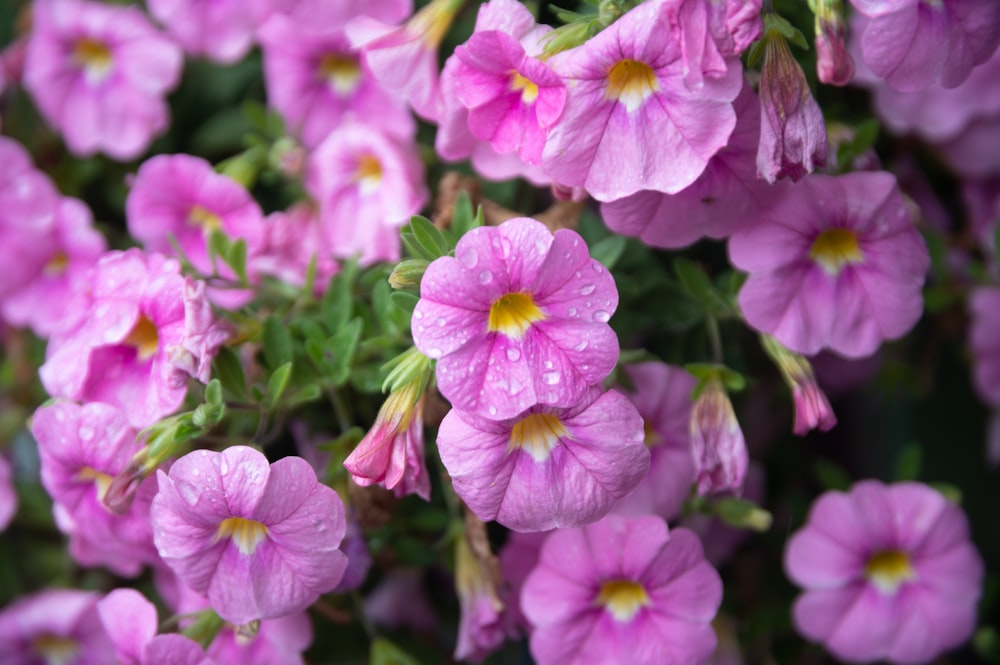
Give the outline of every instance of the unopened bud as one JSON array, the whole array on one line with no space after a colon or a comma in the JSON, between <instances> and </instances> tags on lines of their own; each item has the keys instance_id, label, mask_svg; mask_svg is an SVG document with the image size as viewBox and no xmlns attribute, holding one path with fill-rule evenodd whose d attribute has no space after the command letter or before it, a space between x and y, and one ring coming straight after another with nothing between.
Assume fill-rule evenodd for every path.
<instances>
[{"instance_id":1,"label":"unopened bud","mask_svg":"<svg viewBox=\"0 0 1000 665\"><path fill-rule=\"evenodd\" d=\"M820 81L827 84L839 86L847 85L854 78L855 70L854 61L846 46L846 28L841 0L810 0L810 4L815 14L815 44L817 52L817 74Z\"/></svg>"}]
</instances>

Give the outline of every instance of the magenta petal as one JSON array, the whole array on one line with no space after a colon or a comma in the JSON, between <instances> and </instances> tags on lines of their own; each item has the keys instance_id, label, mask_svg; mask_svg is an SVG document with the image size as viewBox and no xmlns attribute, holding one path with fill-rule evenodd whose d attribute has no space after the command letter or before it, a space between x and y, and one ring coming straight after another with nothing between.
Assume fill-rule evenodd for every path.
<instances>
[{"instance_id":1,"label":"magenta petal","mask_svg":"<svg viewBox=\"0 0 1000 665\"><path fill-rule=\"evenodd\" d=\"M801 595L796 601L793 607L793 618L798 631L808 638L817 641L826 641L834 632L842 618L863 590L863 586L859 584L824 590L819 590Z\"/></svg>"},{"instance_id":2,"label":"magenta petal","mask_svg":"<svg viewBox=\"0 0 1000 665\"><path fill-rule=\"evenodd\" d=\"M147 646L143 656L143 665L214 665L196 642L178 633L169 633L154 637Z\"/></svg>"},{"instance_id":3,"label":"magenta petal","mask_svg":"<svg viewBox=\"0 0 1000 665\"><path fill-rule=\"evenodd\" d=\"M103 625L114 646L116 656L126 665L143 665L143 651L149 641L156 635L158 628L157 612L155 606L136 590L125 588L120 588L114 590L96 604Z\"/></svg>"}]
</instances>

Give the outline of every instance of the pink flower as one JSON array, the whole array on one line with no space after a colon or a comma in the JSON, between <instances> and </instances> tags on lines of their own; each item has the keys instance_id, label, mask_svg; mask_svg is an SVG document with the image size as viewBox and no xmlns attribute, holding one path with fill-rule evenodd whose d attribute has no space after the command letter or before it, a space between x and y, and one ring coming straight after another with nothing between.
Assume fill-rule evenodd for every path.
<instances>
[{"instance_id":1,"label":"pink flower","mask_svg":"<svg viewBox=\"0 0 1000 665\"><path fill-rule=\"evenodd\" d=\"M331 252L335 257L348 258L359 253L361 262L366 265L379 261L398 261L401 253L398 229L423 207L429 196L423 181L423 165L412 142L403 143L374 126L349 122L331 132L310 157L306 185L308 192L319 202L321 223Z\"/></svg>"},{"instance_id":2,"label":"pink flower","mask_svg":"<svg viewBox=\"0 0 1000 665\"><path fill-rule=\"evenodd\" d=\"M971 295L969 302L971 321L969 333L969 343L973 356L973 381L977 392L982 399L993 408L1000 408L1000 287L978 287Z\"/></svg>"},{"instance_id":3,"label":"pink flower","mask_svg":"<svg viewBox=\"0 0 1000 665\"><path fill-rule=\"evenodd\" d=\"M457 539L455 546L455 581L461 609L454 658L458 661L480 662L501 646L506 637L503 620L504 603L500 599L498 591L499 570L496 558L489 554L487 559L482 559L470 547L467 527L466 535ZM486 538L485 526L480 521L481 537Z\"/></svg>"},{"instance_id":4,"label":"pink flower","mask_svg":"<svg viewBox=\"0 0 1000 665\"><path fill-rule=\"evenodd\" d=\"M843 16L842 0L818 0L815 4L815 42L817 58L817 74L820 82L840 86L848 85L854 77L855 69L854 59L848 51L846 39L847 28Z\"/></svg>"},{"instance_id":5,"label":"pink flower","mask_svg":"<svg viewBox=\"0 0 1000 665\"><path fill-rule=\"evenodd\" d=\"M277 211L268 215L264 223L264 234L262 244L256 255L248 260L249 271L255 274L271 275L285 283L299 287L304 286L310 264L315 260L314 295L318 296L324 292L330 280L339 270L339 265L333 258L327 245L316 207L308 202L298 202L285 211Z\"/></svg>"},{"instance_id":6,"label":"pink flower","mask_svg":"<svg viewBox=\"0 0 1000 665\"><path fill-rule=\"evenodd\" d=\"M988 60L1000 43L1000 5L992 0L939 0L932 2L921 0L851 0L851 4L865 19L857 22L861 32L861 48L867 67L897 90L908 92L924 89L932 85L953 88L965 81L974 67ZM920 44L920 48L913 48L912 44Z\"/></svg>"},{"instance_id":7,"label":"pink flower","mask_svg":"<svg viewBox=\"0 0 1000 665\"><path fill-rule=\"evenodd\" d=\"M423 397L418 395L418 385L411 383L401 390L392 392L381 408L373 426L343 463L356 485L365 486L378 484L394 492L398 498L413 493L429 501L430 497L430 483L424 455L423 410Z\"/></svg>"},{"instance_id":8,"label":"pink flower","mask_svg":"<svg viewBox=\"0 0 1000 665\"><path fill-rule=\"evenodd\" d=\"M805 526L792 536L785 554L786 573L805 591L794 604L793 615L798 630L808 639L823 643L836 657L853 662L889 661L896 663L924 663L965 641L974 630L983 574L983 563L969 539L967 523L962 511L928 486L912 482L885 485L876 481L861 481L848 492L826 492L814 503Z\"/></svg>"},{"instance_id":9,"label":"pink flower","mask_svg":"<svg viewBox=\"0 0 1000 665\"><path fill-rule=\"evenodd\" d=\"M92 215L88 207L79 199L64 197L58 202L51 229L44 241L39 244L49 257L41 271L30 284L0 301L3 318L13 325L28 326L42 338L73 330L86 316L90 303L88 289L90 271L106 249L106 242L102 234L93 226Z\"/></svg>"},{"instance_id":10,"label":"pink flower","mask_svg":"<svg viewBox=\"0 0 1000 665\"><path fill-rule=\"evenodd\" d=\"M501 575L501 598L504 602L505 620L507 635L515 639L530 633L533 628L521 609L520 598L524 582L537 565L539 559L541 547L549 535L555 531L541 532L523 532L511 531L498 553Z\"/></svg>"},{"instance_id":11,"label":"pink flower","mask_svg":"<svg viewBox=\"0 0 1000 665\"><path fill-rule=\"evenodd\" d=\"M530 13L519 3L494 0L481 8L476 30L466 43L456 48L454 56L459 61L455 71L455 93L469 110L468 125L474 137L489 142L498 153L516 152L528 164L540 164L547 132L558 120L565 104L566 90L560 77L535 56L540 53L540 41L548 28L536 27Z\"/></svg>"},{"instance_id":12,"label":"pink flower","mask_svg":"<svg viewBox=\"0 0 1000 665\"><path fill-rule=\"evenodd\" d=\"M21 145L12 139L0 135L0 250L3 254L5 270L0 271L0 302L4 302L10 295L30 285L44 269L53 256L49 244L55 226L55 215L59 205L59 195L48 176L34 168L30 155Z\"/></svg>"},{"instance_id":13,"label":"pink flower","mask_svg":"<svg viewBox=\"0 0 1000 665\"><path fill-rule=\"evenodd\" d=\"M601 214L609 228L621 234L638 237L651 246L665 248L676 248L691 245L703 236L717 239L726 237L735 229L748 224L763 214L774 195L768 184L758 179L756 159L760 138L761 118L760 105L750 85L746 82L733 104L737 116L737 122L728 143L711 158L702 174L691 184L673 195L653 190L641 191L624 198L601 204Z\"/></svg>"},{"instance_id":14,"label":"pink flower","mask_svg":"<svg viewBox=\"0 0 1000 665\"><path fill-rule=\"evenodd\" d=\"M18 504L18 496L12 483L13 473L10 463L5 456L0 455L0 533L2 533L8 526L17 512Z\"/></svg>"},{"instance_id":15,"label":"pink flower","mask_svg":"<svg viewBox=\"0 0 1000 665\"><path fill-rule=\"evenodd\" d=\"M732 264L751 273L740 292L739 302L748 324L774 336L787 348L811 356L825 347L852 358L873 354L883 340L899 338L919 320L923 304L921 290L930 259L892 175L884 172L858 172L837 177L814 175L789 188L767 216L757 224L733 233L728 244Z\"/></svg>"},{"instance_id":16,"label":"pink flower","mask_svg":"<svg viewBox=\"0 0 1000 665\"><path fill-rule=\"evenodd\" d=\"M311 467L299 457L286 457L271 465L261 453L246 446L233 446L219 453L203 450L193 452L174 463L168 475L158 471L159 491L153 501L151 513L155 542L161 557L187 586L207 597L213 609L225 620L241 625L257 619L274 618L302 610L337 585L346 567L346 558L338 549L345 532L343 503L333 490L319 483Z\"/></svg>"},{"instance_id":17,"label":"pink flower","mask_svg":"<svg viewBox=\"0 0 1000 665\"><path fill-rule=\"evenodd\" d=\"M562 119L550 132L543 156L544 169L556 181L565 186L582 186L596 199L607 202L646 189L675 194L695 181L717 151L724 147L736 123L732 103L742 85L742 69L737 58L724 59L725 70L707 77L692 91L685 82L693 67L701 67L701 60L691 64L681 44L704 42L706 26L669 22L669 9L664 2L644 2L581 46L552 57L547 63L567 81L567 100Z\"/></svg>"},{"instance_id":18,"label":"pink flower","mask_svg":"<svg viewBox=\"0 0 1000 665\"><path fill-rule=\"evenodd\" d=\"M100 151L117 160L128 160L138 157L147 149L153 138L167 127L169 118L164 95L177 85L182 67L182 53L174 43L157 32L139 9L82 0L50 0L36 3L25 63L24 84L47 122L61 132L70 151L78 155L90 155Z\"/></svg>"},{"instance_id":19,"label":"pink flower","mask_svg":"<svg viewBox=\"0 0 1000 665\"><path fill-rule=\"evenodd\" d=\"M581 528L556 531L543 543L539 564L527 579L521 594L521 607L535 628L530 640L531 653L539 665L629 662L638 665L663 664L665 653L676 665L698 665L711 655L717 643L711 623L722 601L722 584L717 572L706 562L696 535L682 527L669 532L663 519L649 516L630 518L612 515L597 523Z\"/></svg>"},{"instance_id":20,"label":"pink flower","mask_svg":"<svg viewBox=\"0 0 1000 665\"><path fill-rule=\"evenodd\" d=\"M142 428L177 410L184 400L189 375L206 382L212 358L225 336L212 321L202 286L181 275L178 262L156 254L147 255L135 248L122 252L108 252L97 264L91 278L92 306L87 320L72 332L52 338L47 349L46 361L39 370L43 384L51 395L88 402L104 402L122 409L132 426Z\"/></svg>"},{"instance_id":21,"label":"pink flower","mask_svg":"<svg viewBox=\"0 0 1000 665\"><path fill-rule=\"evenodd\" d=\"M342 25L350 13L341 11L334 21L318 23L314 14L299 12L291 16L274 16L261 28L259 36L263 53L265 78L269 103L282 114L293 134L300 136L306 148L315 148L333 130L347 120L361 121L380 126L391 135L404 139L410 139L415 132L415 124L402 98L381 86L370 71L365 56L357 49L351 46ZM337 7L341 3L328 3Z\"/></svg>"},{"instance_id":22,"label":"pink flower","mask_svg":"<svg viewBox=\"0 0 1000 665\"><path fill-rule=\"evenodd\" d=\"M67 589L49 589L17 599L0 612L0 642L3 646L3 662L13 665L40 663L68 663L92 665L114 665L116 659L110 640L103 629L96 608L99 595L93 592Z\"/></svg>"},{"instance_id":23,"label":"pink flower","mask_svg":"<svg viewBox=\"0 0 1000 665\"><path fill-rule=\"evenodd\" d=\"M607 323L619 302L613 278L606 269L590 257L586 245L577 233L562 228L553 235L544 225L530 218L514 218L497 227L479 227L461 238L453 257L441 257L430 264L421 282L421 298L413 313L412 332L416 348L437 361L438 389L457 408L491 418L510 418L536 404L558 407L573 407L593 385L605 378L618 360L618 339Z\"/></svg>"},{"instance_id":24,"label":"pink flower","mask_svg":"<svg viewBox=\"0 0 1000 665\"><path fill-rule=\"evenodd\" d=\"M827 431L837 424L837 419L825 394L818 384L811 365L806 358L785 348L771 336L763 335L761 338L762 346L775 363L791 391L795 410L794 433L802 436L812 429Z\"/></svg>"},{"instance_id":25,"label":"pink flower","mask_svg":"<svg viewBox=\"0 0 1000 665\"><path fill-rule=\"evenodd\" d=\"M206 275L213 274L213 264L208 251L208 237L217 229L233 239L241 238L246 241L248 257L254 255L263 243L264 221L262 210L245 187L224 175L217 173L209 162L201 158L183 154L154 156L143 163L136 176L126 202L126 214L129 233L143 244L147 251L174 254L171 238L175 240L183 253L197 270ZM235 275L220 265L220 272L230 277Z\"/></svg>"},{"instance_id":26,"label":"pink flower","mask_svg":"<svg viewBox=\"0 0 1000 665\"><path fill-rule=\"evenodd\" d=\"M777 29L769 29L764 37L765 48L759 90L762 109L760 143L757 155L758 174L772 184L776 179L787 177L796 180L825 164L829 150L826 129L822 113L810 90L801 67L792 55L786 39Z\"/></svg>"},{"instance_id":27,"label":"pink flower","mask_svg":"<svg viewBox=\"0 0 1000 665\"><path fill-rule=\"evenodd\" d=\"M254 33L260 22L270 14L271 0L148 0L149 13L167 28L168 32L187 53L230 65L243 58L253 45Z\"/></svg>"},{"instance_id":28,"label":"pink flower","mask_svg":"<svg viewBox=\"0 0 1000 665\"><path fill-rule=\"evenodd\" d=\"M516 531L538 531L585 524L602 518L616 501L633 490L649 469L649 452L643 444L642 419L625 396L614 391L604 393L593 386L577 405L567 409L535 407L516 417L497 421L454 409L446 415L440 426L437 440L440 457L451 478L455 490L472 512L483 521L495 520Z\"/></svg>"},{"instance_id":29,"label":"pink flower","mask_svg":"<svg viewBox=\"0 0 1000 665\"><path fill-rule=\"evenodd\" d=\"M70 537L70 552L79 563L86 566L104 565L119 575L132 577L137 575L145 564L158 562L149 521L149 506L156 489L155 480L143 483L127 513L122 515L111 512L103 502L113 477L123 470L143 445L136 440L136 432L128 423L124 414L115 407L99 403L89 403L81 406L71 402L59 401L37 409L32 420L32 432L38 443L42 483L54 501L53 510L57 526Z\"/></svg>"},{"instance_id":30,"label":"pink flower","mask_svg":"<svg viewBox=\"0 0 1000 665\"><path fill-rule=\"evenodd\" d=\"M693 455L698 494L703 495L721 492L732 492L739 495L742 491L749 461L745 439L728 396L720 379L710 379L693 404L690 423L691 449Z\"/></svg>"},{"instance_id":31,"label":"pink flower","mask_svg":"<svg viewBox=\"0 0 1000 665\"><path fill-rule=\"evenodd\" d=\"M626 365L624 370L636 389L628 395L644 421L644 442L650 451L650 468L634 491L619 500L614 509L614 513L629 515L654 514L668 520L678 517L685 500L690 496L695 477L695 471L690 431L691 415L693 403L691 397L696 384L695 378L681 368L657 362Z\"/></svg>"},{"instance_id":32,"label":"pink flower","mask_svg":"<svg viewBox=\"0 0 1000 665\"><path fill-rule=\"evenodd\" d=\"M345 26L352 46L361 48L376 79L389 89L399 91L416 113L425 119L434 122L439 119L441 107L440 90L438 78L437 49L461 4L461 0L432 0L400 27L393 27L373 18L358 17Z\"/></svg>"}]
</instances>

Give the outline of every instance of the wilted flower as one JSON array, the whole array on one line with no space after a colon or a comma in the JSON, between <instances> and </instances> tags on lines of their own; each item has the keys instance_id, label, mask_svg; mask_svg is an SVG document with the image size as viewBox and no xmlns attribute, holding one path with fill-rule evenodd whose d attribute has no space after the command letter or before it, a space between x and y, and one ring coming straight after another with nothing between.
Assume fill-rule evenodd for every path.
<instances>
[{"instance_id":1,"label":"wilted flower","mask_svg":"<svg viewBox=\"0 0 1000 665\"><path fill-rule=\"evenodd\" d=\"M793 430L795 434L802 435L813 429L828 431L838 422L823 391L818 384L809 361L799 354L789 351L770 335L761 335L762 346L775 362L792 393L795 410L795 420Z\"/></svg>"},{"instance_id":2,"label":"wilted flower","mask_svg":"<svg viewBox=\"0 0 1000 665\"><path fill-rule=\"evenodd\" d=\"M853 58L847 49L846 36L846 26L843 15L842 0L808 0L815 14L815 42L817 57L817 72L819 80L824 83L840 86L848 85L854 77L855 68Z\"/></svg>"},{"instance_id":3,"label":"wilted flower","mask_svg":"<svg viewBox=\"0 0 1000 665\"><path fill-rule=\"evenodd\" d=\"M721 379L715 377L707 380L696 399L691 412L690 431L698 494L703 495L720 492L731 491L739 494L742 489L749 461L745 440L731 403Z\"/></svg>"},{"instance_id":4,"label":"wilted flower","mask_svg":"<svg viewBox=\"0 0 1000 665\"><path fill-rule=\"evenodd\" d=\"M758 174L769 182L786 177L796 180L826 163L828 151L827 135L822 113L810 90L801 67L792 55L786 38L777 28L768 28L764 35L764 58L759 89L762 110L760 141L757 157Z\"/></svg>"},{"instance_id":5,"label":"wilted flower","mask_svg":"<svg viewBox=\"0 0 1000 665\"><path fill-rule=\"evenodd\" d=\"M13 485L13 474L11 466L6 457L0 454L0 533L4 532L16 513L18 506L18 497Z\"/></svg>"},{"instance_id":6,"label":"wilted flower","mask_svg":"<svg viewBox=\"0 0 1000 665\"><path fill-rule=\"evenodd\" d=\"M484 523L468 515L466 519L466 533L455 541L455 581L461 609L458 638L454 654L455 660L479 662L500 646L506 637L503 615L504 605L499 596L499 566L496 557L490 552Z\"/></svg>"},{"instance_id":7,"label":"wilted flower","mask_svg":"<svg viewBox=\"0 0 1000 665\"><path fill-rule=\"evenodd\" d=\"M913 481L888 485L870 480L856 483L848 493L828 491L814 503L805 526L791 537L785 555L785 571L804 591L792 608L797 629L807 638L824 644L837 658L854 662L924 663L965 641L975 629L977 602L981 593L983 563L969 539L967 522L961 510L930 487Z\"/></svg>"}]
</instances>

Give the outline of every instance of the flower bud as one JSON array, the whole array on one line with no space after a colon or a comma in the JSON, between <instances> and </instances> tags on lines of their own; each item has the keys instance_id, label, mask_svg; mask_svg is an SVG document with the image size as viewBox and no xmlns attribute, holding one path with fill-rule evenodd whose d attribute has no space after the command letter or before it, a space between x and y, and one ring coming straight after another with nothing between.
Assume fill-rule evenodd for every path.
<instances>
[{"instance_id":1,"label":"flower bud","mask_svg":"<svg viewBox=\"0 0 1000 665\"><path fill-rule=\"evenodd\" d=\"M768 335L762 335L761 339L763 347L776 364L792 392L795 411L794 434L803 435L813 429L827 431L837 424L837 419L824 392L818 385L811 365L805 357L786 348L774 338Z\"/></svg>"},{"instance_id":2,"label":"flower bud","mask_svg":"<svg viewBox=\"0 0 1000 665\"><path fill-rule=\"evenodd\" d=\"M692 409L690 425L691 440L696 472L697 492L701 496L730 490L738 495L742 490L749 461L745 440L720 376L708 378L701 389Z\"/></svg>"},{"instance_id":3,"label":"flower bud","mask_svg":"<svg viewBox=\"0 0 1000 665\"><path fill-rule=\"evenodd\" d=\"M843 16L842 0L810 0L810 4L815 14L815 43L817 54L817 73L820 81L827 84L839 86L847 85L854 78L855 70L854 61L846 46L846 27Z\"/></svg>"}]
</instances>

